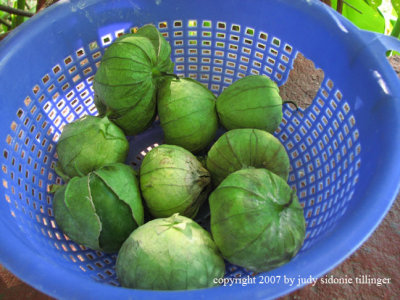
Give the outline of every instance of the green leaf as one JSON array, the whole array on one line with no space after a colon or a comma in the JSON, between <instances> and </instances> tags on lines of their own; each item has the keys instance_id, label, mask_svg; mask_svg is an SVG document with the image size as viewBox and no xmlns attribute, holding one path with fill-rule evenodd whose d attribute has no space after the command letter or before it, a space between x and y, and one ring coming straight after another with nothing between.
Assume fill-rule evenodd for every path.
<instances>
[{"instance_id":1,"label":"green leaf","mask_svg":"<svg viewBox=\"0 0 400 300\"><path fill-rule=\"evenodd\" d=\"M18 26L24 22L24 18L23 16L15 15L13 17L12 28L14 28ZM14 2L14 7L19 9L24 10L25 8L25 0L17 0L17 2Z\"/></svg>"},{"instance_id":2,"label":"green leaf","mask_svg":"<svg viewBox=\"0 0 400 300\"><path fill-rule=\"evenodd\" d=\"M139 184L134 171L130 166L120 163L116 163L105 166L93 172L97 176L101 179L108 188L117 196L119 200L125 203L130 209L133 218L137 226L143 225L144 219L144 213L141 196L139 188Z\"/></svg>"},{"instance_id":3,"label":"green leaf","mask_svg":"<svg viewBox=\"0 0 400 300\"><path fill-rule=\"evenodd\" d=\"M374 8L378 8L382 3L382 0L364 0L364 2L365 2L370 6Z\"/></svg>"},{"instance_id":4,"label":"green leaf","mask_svg":"<svg viewBox=\"0 0 400 300\"><path fill-rule=\"evenodd\" d=\"M400 0L391 0L391 3L398 16L400 16Z\"/></svg>"},{"instance_id":5,"label":"green leaf","mask_svg":"<svg viewBox=\"0 0 400 300\"><path fill-rule=\"evenodd\" d=\"M400 34L400 19L397 19L396 23L395 23L391 32L391 36L397 37L398 38Z\"/></svg>"},{"instance_id":6,"label":"green leaf","mask_svg":"<svg viewBox=\"0 0 400 300\"><path fill-rule=\"evenodd\" d=\"M96 213L88 187L88 177L78 178L80 177L73 177L67 185L57 190L54 197L53 207L56 221L65 234L66 234L74 241L94 249L99 249L99 237L101 230L101 221Z\"/></svg>"},{"instance_id":7,"label":"green leaf","mask_svg":"<svg viewBox=\"0 0 400 300\"><path fill-rule=\"evenodd\" d=\"M91 178L89 180L90 192L95 208L97 216L98 215L101 222L102 228L99 238L99 245L102 251L110 253L118 251L122 244L129 235L137 226L134 221L130 210L106 184L105 182L94 173L87 175Z\"/></svg>"},{"instance_id":8,"label":"green leaf","mask_svg":"<svg viewBox=\"0 0 400 300\"><path fill-rule=\"evenodd\" d=\"M346 0L343 7L342 15L348 19L361 29L377 32L384 33L385 27L385 19L379 11L375 6L380 0ZM335 8L337 7L337 0L332 0L332 7ZM365 2L369 1L369 3Z\"/></svg>"}]
</instances>

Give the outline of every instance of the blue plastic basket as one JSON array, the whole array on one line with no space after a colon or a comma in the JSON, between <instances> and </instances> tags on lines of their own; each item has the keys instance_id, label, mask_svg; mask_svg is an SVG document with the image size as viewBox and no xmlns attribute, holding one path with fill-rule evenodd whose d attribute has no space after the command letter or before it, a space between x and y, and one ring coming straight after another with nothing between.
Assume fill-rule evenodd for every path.
<instances>
[{"instance_id":1,"label":"blue plastic basket","mask_svg":"<svg viewBox=\"0 0 400 300\"><path fill-rule=\"evenodd\" d=\"M359 30L339 15L318 1L296 0L253 1L233 0L227 1L97 0L71 1L59 2L22 25L0 44L0 145L1 151L0 246L0 262L17 276L41 291L58 298L112 299L143 298L242 298L250 295L254 298L273 298L287 293L303 285L297 285L298 278L319 277L335 267L359 247L374 230L389 209L398 191L400 178L400 86L395 73L385 59L385 51L390 48L397 49L399 44L393 39ZM276 134L288 150L292 167L289 183L296 188L307 220L307 234L303 248L291 262L275 270L256 276L256 283L182 292L132 290L119 287L114 268L115 255L108 255L77 245L64 236L55 223L52 211L52 195L48 193L49 184L62 182L55 173L55 144L64 125L86 114L97 113L93 101L92 80L104 50L117 36L148 23L155 24L171 44L177 74L192 77L206 84L216 94L240 77L252 74L265 74L281 85L286 81L296 55L301 52L325 72L324 80L312 106L295 113L289 106L284 109L284 119ZM128 162L138 166L142 158L150 148L163 142L162 130L155 124L149 131L130 139L131 151ZM246 277L253 274L239 267L228 266L226 277ZM285 277L297 280L292 286L285 281Z\"/></svg>"}]
</instances>

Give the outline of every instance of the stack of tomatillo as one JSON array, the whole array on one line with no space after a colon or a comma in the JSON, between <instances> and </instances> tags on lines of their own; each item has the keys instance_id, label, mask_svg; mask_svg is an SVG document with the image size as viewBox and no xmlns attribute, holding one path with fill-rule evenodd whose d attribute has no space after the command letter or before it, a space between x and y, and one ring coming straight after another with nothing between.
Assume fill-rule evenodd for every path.
<instances>
[{"instance_id":1,"label":"stack of tomatillo","mask_svg":"<svg viewBox=\"0 0 400 300\"><path fill-rule=\"evenodd\" d=\"M55 193L53 206L56 223L71 239L90 248L110 252L119 252L116 267L117 276L122 286L143 289L192 289L214 286L225 273L224 259L231 263L259 272L275 268L289 261L299 251L305 236L305 221L302 208L294 191L287 183L291 163L284 147L273 134L282 120L282 102L277 84L265 76L248 76L234 82L217 97L197 80L174 76L170 45L153 25L145 25L135 33L121 36L106 50L94 79L95 103L100 116L87 116L65 126L57 145L58 163L56 170L66 183L52 188ZM125 164L129 146L126 136L141 133L152 124L157 113L164 133L164 144L152 149L144 158L138 176L129 165ZM210 233L193 220L204 203L209 203L210 221ZM215 139L219 123L228 131ZM145 210L151 218L145 220Z\"/></svg>"}]
</instances>

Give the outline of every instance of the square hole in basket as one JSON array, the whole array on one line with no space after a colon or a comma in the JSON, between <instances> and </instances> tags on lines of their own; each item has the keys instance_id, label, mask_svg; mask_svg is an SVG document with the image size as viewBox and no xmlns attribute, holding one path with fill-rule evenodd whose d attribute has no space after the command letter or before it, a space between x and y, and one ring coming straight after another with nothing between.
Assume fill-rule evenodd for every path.
<instances>
[{"instance_id":1,"label":"square hole in basket","mask_svg":"<svg viewBox=\"0 0 400 300\"><path fill-rule=\"evenodd\" d=\"M101 37L102 45L105 46L106 46L112 43L112 35L110 34L106 34L108 35L105 35Z\"/></svg>"},{"instance_id":2,"label":"square hole in basket","mask_svg":"<svg viewBox=\"0 0 400 300\"><path fill-rule=\"evenodd\" d=\"M237 24L232 24L231 29L231 31L238 32L240 32L241 28L241 26Z\"/></svg>"},{"instance_id":3,"label":"square hole in basket","mask_svg":"<svg viewBox=\"0 0 400 300\"><path fill-rule=\"evenodd\" d=\"M197 27L197 20L189 20L188 23L188 27L193 28L193 27Z\"/></svg>"},{"instance_id":4,"label":"square hole in basket","mask_svg":"<svg viewBox=\"0 0 400 300\"><path fill-rule=\"evenodd\" d=\"M226 28L226 23L224 22L218 22L217 24L217 28L221 30L225 30Z\"/></svg>"},{"instance_id":5,"label":"square hole in basket","mask_svg":"<svg viewBox=\"0 0 400 300\"><path fill-rule=\"evenodd\" d=\"M212 24L212 22L208 20L204 20L202 26L205 28L211 28Z\"/></svg>"}]
</instances>

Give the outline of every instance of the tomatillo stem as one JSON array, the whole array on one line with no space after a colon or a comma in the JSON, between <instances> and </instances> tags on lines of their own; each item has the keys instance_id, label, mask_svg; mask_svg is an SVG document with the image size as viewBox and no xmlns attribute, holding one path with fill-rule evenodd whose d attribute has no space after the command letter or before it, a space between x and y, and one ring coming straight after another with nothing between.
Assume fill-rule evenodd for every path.
<instances>
[{"instance_id":1,"label":"tomatillo stem","mask_svg":"<svg viewBox=\"0 0 400 300\"><path fill-rule=\"evenodd\" d=\"M165 72L160 72L162 76L170 76L175 77L175 79L179 80L179 76L175 75L177 74Z\"/></svg>"}]
</instances>

